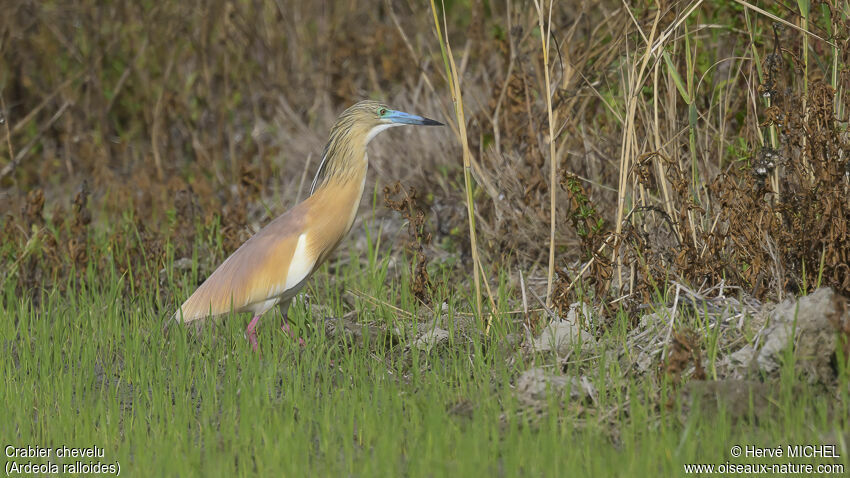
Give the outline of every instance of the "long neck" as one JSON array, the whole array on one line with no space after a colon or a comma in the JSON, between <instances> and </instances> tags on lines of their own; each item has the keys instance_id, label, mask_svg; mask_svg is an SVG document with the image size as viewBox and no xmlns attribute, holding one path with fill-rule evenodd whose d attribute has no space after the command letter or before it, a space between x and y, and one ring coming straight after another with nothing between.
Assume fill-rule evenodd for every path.
<instances>
[{"instance_id":1,"label":"long neck","mask_svg":"<svg viewBox=\"0 0 850 478\"><path fill-rule=\"evenodd\" d=\"M351 168L351 172L342 176L332 174L328 174L305 203L309 203L310 227L309 235L317 242L314 247L319 253L317 265L331 254L342 239L352 227L365 186L367 164L364 156L361 160L362 166Z\"/></svg>"},{"instance_id":2,"label":"long neck","mask_svg":"<svg viewBox=\"0 0 850 478\"><path fill-rule=\"evenodd\" d=\"M324 150L322 160L311 187L311 194L330 184L344 184L352 180L362 180L367 166L366 155L366 145L368 141L368 131L363 127L357 124L352 117L342 116L331 130L330 138Z\"/></svg>"}]
</instances>

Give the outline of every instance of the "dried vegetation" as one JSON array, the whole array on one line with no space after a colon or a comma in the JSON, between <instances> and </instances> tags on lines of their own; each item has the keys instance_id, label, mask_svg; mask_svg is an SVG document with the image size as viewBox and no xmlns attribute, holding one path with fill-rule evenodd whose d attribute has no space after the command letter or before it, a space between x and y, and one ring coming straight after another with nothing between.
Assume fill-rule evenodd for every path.
<instances>
[{"instance_id":1,"label":"dried vegetation","mask_svg":"<svg viewBox=\"0 0 850 478\"><path fill-rule=\"evenodd\" d=\"M528 2L488 3L474 0L467 6L449 2L445 14L463 88L482 259L488 272L508 264L526 271L523 281L511 271L514 288L541 291L549 245L549 167L554 160L561 179L557 205L555 310L563 317L576 300L591 300L607 318L623 308L637 321L648 304L667 306L667 291L678 281L697 291L732 289L766 302L828 286L850 296L850 138L847 131L850 36L846 1L812 2L808 34L731 2L660 2L661 6L626 9L622 2L556 2L552 11L551 91L546 91L537 14ZM363 97L379 97L402 109L437 117L451 124L441 133L395 132L371 149L372 179L380 185L403 181L384 190L388 207L375 212L389 221L408 221L414 295L427 305L432 290L428 258L456 256L453 267L469 272L460 163L445 74L428 12L411 2L329 2L323 9L310 2L208 2L202 9L187 3L17 2L6 4L0 24L0 69L4 146L0 151L0 270L20 294L37 297L40 290L67 287L85 271L128 274L127 287L161 281L161 271L183 258L199 257L198 282L257 228L304 196L327 132L338 110ZM676 381L686 367L704 373L699 351L706 347L684 329L663 336L673 346L661 367ZM799 12L787 5L770 10L793 26L801 23ZM547 97L550 93L554 136L549 138Z\"/></svg>"}]
</instances>

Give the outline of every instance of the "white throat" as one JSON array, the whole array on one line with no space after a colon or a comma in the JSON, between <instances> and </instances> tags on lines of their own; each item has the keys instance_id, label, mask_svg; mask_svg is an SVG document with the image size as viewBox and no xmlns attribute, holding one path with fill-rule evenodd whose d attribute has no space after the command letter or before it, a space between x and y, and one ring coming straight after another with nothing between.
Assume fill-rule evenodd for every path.
<instances>
[{"instance_id":1,"label":"white throat","mask_svg":"<svg viewBox=\"0 0 850 478\"><path fill-rule=\"evenodd\" d=\"M371 140L378 134L383 131L389 128L397 126L401 126L404 124L398 123L383 123L385 124L380 124L372 128L367 135L365 143L368 145Z\"/></svg>"}]
</instances>

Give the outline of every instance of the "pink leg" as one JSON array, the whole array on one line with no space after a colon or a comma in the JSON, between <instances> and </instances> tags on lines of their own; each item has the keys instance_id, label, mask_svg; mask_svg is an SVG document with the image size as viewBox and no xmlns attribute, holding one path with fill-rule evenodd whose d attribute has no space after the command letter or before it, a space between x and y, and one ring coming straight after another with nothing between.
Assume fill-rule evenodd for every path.
<instances>
[{"instance_id":1,"label":"pink leg","mask_svg":"<svg viewBox=\"0 0 850 478\"><path fill-rule=\"evenodd\" d=\"M256 329L261 315L255 315L252 319L248 325L246 329L246 335L248 340L251 345L252 349L256 352L258 348L257 334Z\"/></svg>"},{"instance_id":2,"label":"pink leg","mask_svg":"<svg viewBox=\"0 0 850 478\"><path fill-rule=\"evenodd\" d=\"M292 335L290 331L290 327L288 321L288 314L284 313L281 325L281 329L287 336L292 337ZM305 341L301 338L297 336L297 340L300 346L305 347Z\"/></svg>"}]
</instances>

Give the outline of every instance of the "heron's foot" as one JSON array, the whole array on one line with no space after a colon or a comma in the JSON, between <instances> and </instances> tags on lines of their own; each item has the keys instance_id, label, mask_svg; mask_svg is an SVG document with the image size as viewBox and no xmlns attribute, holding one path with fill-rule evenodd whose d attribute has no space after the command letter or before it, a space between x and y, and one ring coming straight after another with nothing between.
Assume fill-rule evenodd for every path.
<instances>
[{"instance_id":1,"label":"heron's foot","mask_svg":"<svg viewBox=\"0 0 850 478\"><path fill-rule=\"evenodd\" d=\"M281 330L289 337L294 338L298 342L301 347L305 347L306 345L305 341L300 337L294 337L291 332L289 324L286 316L284 316L281 325Z\"/></svg>"},{"instance_id":2,"label":"heron's foot","mask_svg":"<svg viewBox=\"0 0 850 478\"><path fill-rule=\"evenodd\" d=\"M254 316L248 325L245 332L247 338L254 352L257 352L258 348L257 331L256 331L260 316Z\"/></svg>"}]
</instances>

